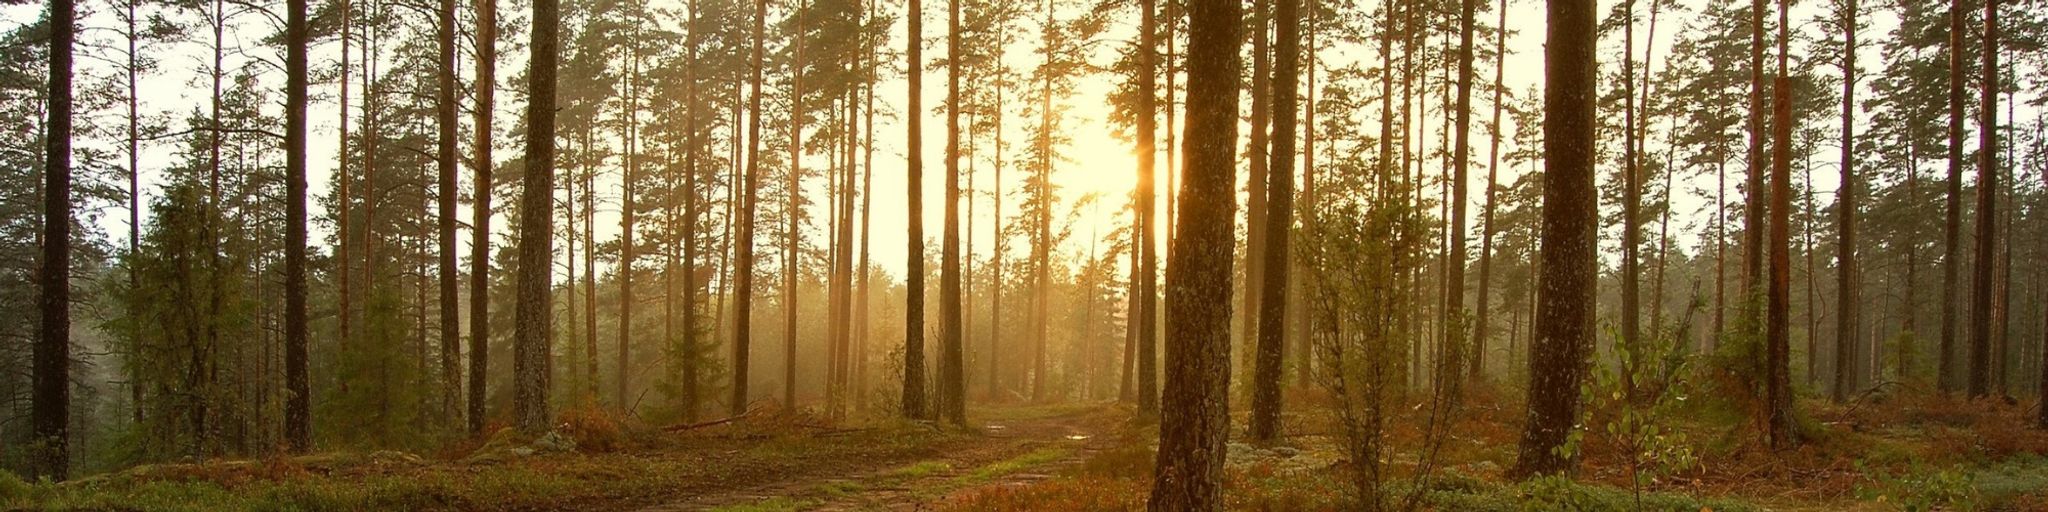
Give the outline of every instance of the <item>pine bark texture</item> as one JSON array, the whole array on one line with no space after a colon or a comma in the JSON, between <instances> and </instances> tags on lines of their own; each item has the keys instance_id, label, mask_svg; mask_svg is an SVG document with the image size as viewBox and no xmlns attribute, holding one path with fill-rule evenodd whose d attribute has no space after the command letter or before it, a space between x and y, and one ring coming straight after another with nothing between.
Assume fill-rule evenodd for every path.
<instances>
[{"instance_id":1,"label":"pine bark texture","mask_svg":"<svg viewBox=\"0 0 2048 512\"><path fill-rule=\"evenodd\" d=\"M1175 391L1164 396L1155 483L1150 495L1149 510L1178 512L1222 510L1223 469L1229 425L1228 406L1232 242L1236 209L1233 182L1238 112L1238 79L1242 65L1238 50L1242 40L1241 4L1224 0L1190 0L1185 4L1189 18L1188 89L1188 120L1184 139L1187 162L1180 202L1181 209L1167 271L1166 339L1175 345L1166 351L1164 387Z\"/></svg>"},{"instance_id":2,"label":"pine bark texture","mask_svg":"<svg viewBox=\"0 0 2048 512\"><path fill-rule=\"evenodd\" d=\"M555 174L556 77L559 60L559 0L535 0L532 5L531 62L528 78L528 102L527 123L518 262L518 295L515 330L515 365L514 414L518 427L530 435L547 431L551 422L548 403L551 358L550 339L551 319L553 226L551 216Z\"/></svg>"},{"instance_id":3,"label":"pine bark texture","mask_svg":"<svg viewBox=\"0 0 2048 512\"><path fill-rule=\"evenodd\" d=\"M1597 61L1596 6L1592 0L1549 0L1548 7L1544 133L1545 169L1538 279L1540 292L1530 353L1529 409L1514 474L1547 475L1567 472L1576 462L1561 451L1578 418L1579 394L1592 344L1596 295L1597 195L1594 185Z\"/></svg>"}]
</instances>

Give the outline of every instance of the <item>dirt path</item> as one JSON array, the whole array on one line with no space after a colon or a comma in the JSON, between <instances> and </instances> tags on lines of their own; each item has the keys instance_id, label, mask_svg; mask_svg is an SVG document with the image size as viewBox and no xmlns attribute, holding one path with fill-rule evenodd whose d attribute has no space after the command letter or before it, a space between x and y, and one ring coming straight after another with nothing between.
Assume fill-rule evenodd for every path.
<instances>
[{"instance_id":1,"label":"dirt path","mask_svg":"<svg viewBox=\"0 0 2048 512\"><path fill-rule=\"evenodd\" d=\"M804 510L833 511L920 510L958 494L992 486L1026 485L1049 478L1086 460L1093 453L1115 447L1111 434L1122 424L1123 416L1108 408L1091 408L1036 414L1032 412L992 411L989 418L978 420L980 431L936 448L928 457L888 457L845 464L828 461L754 481L702 492L641 510L647 512L738 510L761 511Z\"/></svg>"}]
</instances>

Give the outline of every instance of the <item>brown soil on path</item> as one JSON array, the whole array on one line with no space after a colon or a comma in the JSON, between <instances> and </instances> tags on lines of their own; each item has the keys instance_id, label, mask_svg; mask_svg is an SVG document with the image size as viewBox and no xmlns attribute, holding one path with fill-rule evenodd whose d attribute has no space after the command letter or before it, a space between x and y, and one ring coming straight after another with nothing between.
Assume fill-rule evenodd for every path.
<instances>
[{"instance_id":1,"label":"brown soil on path","mask_svg":"<svg viewBox=\"0 0 2048 512\"><path fill-rule=\"evenodd\" d=\"M816 457L795 456L795 463L731 473L720 482L682 482L672 500L638 510L645 512L744 510L752 511L815 510L827 511L922 510L957 494L990 486L1025 485L1049 478L1065 468L1080 464L1092 453L1111 448L1118 442L1112 434L1129 422L1128 411L1100 404L1083 406L1002 408L973 411L969 419L978 427L910 448L872 451L853 450ZM731 460L744 465L743 456Z\"/></svg>"}]
</instances>

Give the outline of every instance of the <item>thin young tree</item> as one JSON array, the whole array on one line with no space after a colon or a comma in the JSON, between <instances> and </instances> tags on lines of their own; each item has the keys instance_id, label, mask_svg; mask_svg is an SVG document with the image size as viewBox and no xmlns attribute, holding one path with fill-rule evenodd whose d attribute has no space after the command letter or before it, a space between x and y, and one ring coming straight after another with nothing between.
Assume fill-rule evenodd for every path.
<instances>
[{"instance_id":1,"label":"thin young tree","mask_svg":"<svg viewBox=\"0 0 2048 512\"><path fill-rule=\"evenodd\" d=\"M1294 170L1300 57L1300 0L1275 0L1274 68L1270 86L1272 134L1267 140L1270 144L1265 222L1265 236L1262 259L1263 276L1258 282L1257 340L1249 434L1255 441L1271 441L1277 438L1280 428L1282 362L1285 348L1289 262L1289 232L1294 191Z\"/></svg>"},{"instance_id":2,"label":"thin young tree","mask_svg":"<svg viewBox=\"0 0 2048 512\"><path fill-rule=\"evenodd\" d=\"M901 403L902 415L912 419L926 419L931 416L926 403L924 356L924 283L922 122L924 113L922 99L922 10L920 0L908 0L907 75L908 88L907 129L907 169L908 233L906 305L904 363Z\"/></svg>"},{"instance_id":3,"label":"thin young tree","mask_svg":"<svg viewBox=\"0 0 2048 512\"><path fill-rule=\"evenodd\" d=\"M303 453L310 449L310 388L307 375L308 337L306 291L307 214L306 195L308 76L308 47L310 43L306 0L287 0L286 50L287 92L286 111L286 184L285 325L285 382L287 394L284 415L284 432L288 449L294 453Z\"/></svg>"},{"instance_id":4,"label":"thin young tree","mask_svg":"<svg viewBox=\"0 0 2048 512\"><path fill-rule=\"evenodd\" d=\"M1165 353L1165 388L1175 390L1162 398L1159 448L1148 510L1181 512L1222 510L1224 458L1229 426L1228 388L1231 362L1229 344L1232 242L1236 211L1233 180L1238 127L1238 77L1241 70L1242 4L1224 0L1190 0L1185 3L1189 21L1188 110L1185 138L1187 163L1181 191L1181 221L1177 223L1166 283L1166 339L1176 345Z\"/></svg>"},{"instance_id":5,"label":"thin young tree","mask_svg":"<svg viewBox=\"0 0 2048 512\"><path fill-rule=\"evenodd\" d=\"M1544 174L1538 281L1541 291L1531 344L1528 413L1514 474L1527 476L1560 474L1569 470L1576 461L1561 450L1578 420L1580 389L1592 344L1596 295L1597 195L1594 184L1597 61L1596 2L1589 0L1549 0L1545 63Z\"/></svg>"},{"instance_id":6,"label":"thin young tree","mask_svg":"<svg viewBox=\"0 0 2048 512\"><path fill-rule=\"evenodd\" d=\"M551 216L555 174L556 77L559 60L559 0L534 0L529 48L531 53L524 169L518 263L518 296L515 327L514 390L514 413L519 429L533 435L545 431L551 424L549 407L552 251L553 227Z\"/></svg>"},{"instance_id":7,"label":"thin young tree","mask_svg":"<svg viewBox=\"0 0 2048 512\"><path fill-rule=\"evenodd\" d=\"M71 160L73 129L73 56L76 33L76 8L74 0L50 0L50 28L48 100L42 219L42 256L38 273L38 301L41 316L32 356L34 369L31 419L34 444L31 460L32 475L60 481L69 475L70 327Z\"/></svg>"},{"instance_id":8,"label":"thin young tree","mask_svg":"<svg viewBox=\"0 0 2048 512\"><path fill-rule=\"evenodd\" d=\"M497 45L497 0L475 0L476 27L474 34L476 47L474 157L471 293L471 324L467 398L467 426L470 436L481 435L485 426L490 334L490 283L489 276L491 251L494 150L493 119L495 104Z\"/></svg>"},{"instance_id":9,"label":"thin young tree","mask_svg":"<svg viewBox=\"0 0 2048 512\"><path fill-rule=\"evenodd\" d=\"M1850 368L1854 365L1858 344L1858 304L1860 300L1856 278L1856 226L1857 194L1854 153L1855 131L1855 92L1857 77L1856 58L1858 11L1857 0L1844 0L1842 18L1845 39L1842 58L1843 94L1841 105L1842 140L1840 158L1841 183L1839 192L1837 258L1838 317L1834 380L1831 399L1837 403L1845 403L1852 380Z\"/></svg>"}]
</instances>

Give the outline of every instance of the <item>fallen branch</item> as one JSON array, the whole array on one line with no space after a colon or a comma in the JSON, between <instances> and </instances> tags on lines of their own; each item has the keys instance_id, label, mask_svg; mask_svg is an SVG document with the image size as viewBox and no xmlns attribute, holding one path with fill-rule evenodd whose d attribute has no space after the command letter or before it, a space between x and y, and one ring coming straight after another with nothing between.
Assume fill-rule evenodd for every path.
<instances>
[{"instance_id":1,"label":"fallen branch","mask_svg":"<svg viewBox=\"0 0 2048 512\"><path fill-rule=\"evenodd\" d=\"M687 431L732 423L738 421L751 417L763 409L758 406L750 406L744 413L726 418L704 422L691 424L681 424L664 427L660 430L667 432L678 432Z\"/></svg>"}]
</instances>

